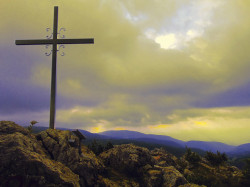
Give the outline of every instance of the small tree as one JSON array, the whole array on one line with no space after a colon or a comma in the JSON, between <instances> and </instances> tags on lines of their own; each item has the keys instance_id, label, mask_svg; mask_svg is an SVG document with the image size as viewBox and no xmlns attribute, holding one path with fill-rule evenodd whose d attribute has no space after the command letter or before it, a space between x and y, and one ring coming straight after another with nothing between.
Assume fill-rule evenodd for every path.
<instances>
[{"instance_id":1,"label":"small tree","mask_svg":"<svg viewBox=\"0 0 250 187\"><path fill-rule=\"evenodd\" d=\"M37 121L34 120L30 121L31 126L30 124L27 129L28 129L31 134L32 130L32 129L35 124L38 123Z\"/></svg>"},{"instance_id":2,"label":"small tree","mask_svg":"<svg viewBox=\"0 0 250 187\"><path fill-rule=\"evenodd\" d=\"M196 153L191 151L191 149L186 147L186 151L185 156L184 156L186 160L192 164L194 164L194 165L198 163L200 160L201 162L201 157Z\"/></svg>"},{"instance_id":3,"label":"small tree","mask_svg":"<svg viewBox=\"0 0 250 187\"><path fill-rule=\"evenodd\" d=\"M98 144L96 155L98 155L104 151L104 147L100 144Z\"/></svg>"},{"instance_id":4,"label":"small tree","mask_svg":"<svg viewBox=\"0 0 250 187\"><path fill-rule=\"evenodd\" d=\"M113 148L114 147L112 143L109 141L105 147L104 150L106 151Z\"/></svg>"},{"instance_id":5,"label":"small tree","mask_svg":"<svg viewBox=\"0 0 250 187\"><path fill-rule=\"evenodd\" d=\"M98 155L104 151L104 147L94 139L91 143L91 144L88 145L88 148L92 150L96 155Z\"/></svg>"},{"instance_id":6,"label":"small tree","mask_svg":"<svg viewBox=\"0 0 250 187\"><path fill-rule=\"evenodd\" d=\"M243 172L245 177L250 179L250 158L249 158L245 160L245 164Z\"/></svg>"},{"instance_id":7,"label":"small tree","mask_svg":"<svg viewBox=\"0 0 250 187\"><path fill-rule=\"evenodd\" d=\"M205 156L206 160L210 162L213 165L217 166L225 163L228 159L227 155L224 153L221 154L218 150L216 155L215 153L214 153L210 151L208 151Z\"/></svg>"}]
</instances>

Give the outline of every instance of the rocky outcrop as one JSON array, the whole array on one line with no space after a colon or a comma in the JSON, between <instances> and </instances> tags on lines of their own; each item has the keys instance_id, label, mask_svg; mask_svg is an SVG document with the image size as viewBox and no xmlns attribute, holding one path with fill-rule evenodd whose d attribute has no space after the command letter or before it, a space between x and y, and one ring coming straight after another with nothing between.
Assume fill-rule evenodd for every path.
<instances>
[{"instance_id":1,"label":"rocky outcrop","mask_svg":"<svg viewBox=\"0 0 250 187\"><path fill-rule=\"evenodd\" d=\"M199 185L191 183L189 183L187 184L178 186L181 187L207 187L204 185Z\"/></svg>"},{"instance_id":2,"label":"rocky outcrop","mask_svg":"<svg viewBox=\"0 0 250 187\"><path fill-rule=\"evenodd\" d=\"M188 183L184 176L177 170L172 166L168 166L170 167L166 167L162 168L163 172L163 186L168 186L179 187L177 186L182 185Z\"/></svg>"},{"instance_id":3,"label":"rocky outcrop","mask_svg":"<svg viewBox=\"0 0 250 187\"><path fill-rule=\"evenodd\" d=\"M43 131L36 135L32 134L26 129L10 121L0 121L0 186L25 186L63 186L86 187L90 186L99 187L171 187L197 187L204 184L208 186L242 186L240 181L243 176L242 171L235 167L225 165L214 167L208 161L203 158L196 163L191 163L185 159L185 156L179 159L163 149L156 149L149 151L148 149L136 146L132 144L118 145L102 153L97 157L92 151L85 146L80 144L80 140L70 131L66 131L51 129Z\"/></svg>"},{"instance_id":4,"label":"rocky outcrop","mask_svg":"<svg viewBox=\"0 0 250 187\"><path fill-rule=\"evenodd\" d=\"M1 186L67 186L79 186L79 177L74 173L67 167L61 163L50 159L46 154L46 152L36 139L30 135L28 137L28 132L23 128L13 123L7 122L1 122L0 129L1 136L0 137L0 168ZM10 129L10 133L6 132L6 129ZM27 136L23 135L26 134Z\"/></svg>"},{"instance_id":5,"label":"rocky outcrop","mask_svg":"<svg viewBox=\"0 0 250 187\"><path fill-rule=\"evenodd\" d=\"M165 150L161 148L155 148L155 149L150 151L150 153L153 157L155 161L156 164L160 166L165 167L170 166L179 167L177 161L178 163L178 158L175 156L169 153Z\"/></svg>"},{"instance_id":6,"label":"rocky outcrop","mask_svg":"<svg viewBox=\"0 0 250 187\"><path fill-rule=\"evenodd\" d=\"M22 127L11 121L1 121L0 124L0 135L8 134L12 134L13 133L18 132L24 135L29 135L29 131L26 129Z\"/></svg>"},{"instance_id":7,"label":"rocky outcrop","mask_svg":"<svg viewBox=\"0 0 250 187\"><path fill-rule=\"evenodd\" d=\"M117 146L107 151L102 153L99 157L103 160L105 165L126 175L129 177L136 177L138 180L138 185L143 186L150 187L167 186L165 187L171 186L175 187L188 182L183 175L177 170L172 166L168 165L176 165L175 160L177 158L172 155L168 154L162 149L156 149L150 152L148 149L140 147L130 144L126 144Z\"/></svg>"},{"instance_id":8,"label":"rocky outcrop","mask_svg":"<svg viewBox=\"0 0 250 187\"><path fill-rule=\"evenodd\" d=\"M128 175L129 176L137 177L143 174L144 169L142 168L147 165L152 166L154 165L154 160L150 153L148 149L140 147L130 144L125 144L123 145L115 146L115 147L105 152L104 152L99 156L103 161L105 165Z\"/></svg>"},{"instance_id":9,"label":"rocky outcrop","mask_svg":"<svg viewBox=\"0 0 250 187\"><path fill-rule=\"evenodd\" d=\"M0 157L0 177L4 178L1 182L7 185L15 179L17 184L21 182L23 186L29 186L31 183L37 186L55 185L56 186L92 186L98 184L98 174L104 172L104 166L101 161L98 160L94 154L85 147L81 147L79 139L69 131L65 131L49 129L40 133L36 136L32 134L26 129L12 122L6 121L1 121L0 126L0 146L1 150Z\"/></svg>"},{"instance_id":10,"label":"rocky outcrop","mask_svg":"<svg viewBox=\"0 0 250 187\"><path fill-rule=\"evenodd\" d=\"M60 162L71 169L75 173L79 175L80 179L80 186L90 186L95 184L98 180L98 174L104 173L104 166L101 161L100 161L95 157L89 157L88 154L83 153L80 142L78 137L77 137L70 131L65 131L53 129L48 129L42 132L37 135L37 139L41 141L44 147L47 151L51 157L51 159L55 160Z\"/></svg>"},{"instance_id":11,"label":"rocky outcrop","mask_svg":"<svg viewBox=\"0 0 250 187\"><path fill-rule=\"evenodd\" d=\"M205 159L201 157L201 160L195 164L191 163L186 160L184 155L181 159L180 157L178 164L182 165L182 172L186 179L191 183L193 183L208 186L222 186L233 187L237 187L246 186L243 183L244 179L242 171L237 168L238 167L231 166L225 163L221 165L215 166L210 163Z\"/></svg>"}]
</instances>

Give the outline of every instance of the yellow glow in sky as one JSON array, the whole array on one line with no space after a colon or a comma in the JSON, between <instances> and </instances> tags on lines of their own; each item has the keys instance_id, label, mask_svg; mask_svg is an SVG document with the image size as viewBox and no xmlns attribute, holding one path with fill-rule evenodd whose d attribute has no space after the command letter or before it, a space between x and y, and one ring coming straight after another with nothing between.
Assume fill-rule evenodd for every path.
<instances>
[{"instance_id":1,"label":"yellow glow in sky","mask_svg":"<svg viewBox=\"0 0 250 187\"><path fill-rule=\"evenodd\" d=\"M195 123L194 121L195 125L200 126L207 126L207 122L201 121L195 121Z\"/></svg>"},{"instance_id":2,"label":"yellow glow in sky","mask_svg":"<svg viewBox=\"0 0 250 187\"><path fill-rule=\"evenodd\" d=\"M47 37L46 28L53 26L53 6L59 6L59 28L66 27L65 38L95 38L95 45L66 45L64 51L66 55L62 57L58 55L57 68L57 124L62 127L73 128L80 128L96 132L118 129L136 130L145 133L162 134L185 140L195 140L218 141L233 144L246 143L250 142L250 119L249 115L250 97L249 88L250 76L249 72L250 66L250 1L244 0L185 0L175 1L171 0L147 1L143 0L129 1L91 0L66 1L60 0L14 0L8 1L0 0L0 27L1 31L0 40L0 79L3 83L0 87L4 93L1 97L0 119L15 120L29 123L31 115L35 117L39 124L47 126L49 118L49 93L50 88L51 58L44 55L46 51L45 46L15 46L15 39L38 39Z\"/></svg>"}]
</instances>

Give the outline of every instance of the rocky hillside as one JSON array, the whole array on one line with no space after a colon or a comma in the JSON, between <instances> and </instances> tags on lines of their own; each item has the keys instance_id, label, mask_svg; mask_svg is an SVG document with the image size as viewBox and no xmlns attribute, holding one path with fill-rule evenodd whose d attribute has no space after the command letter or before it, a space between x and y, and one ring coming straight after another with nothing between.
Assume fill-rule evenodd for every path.
<instances>
[{"instance_id":1,"label":"rocky hillside","mask_svg":"<svg viewBox=\"0 0 250 187\"><path fill-rule=\"evenodd\" d=\"M48 129L35 135L30 133L28 130L10 121L0 121L0 186L9 186L13 187L24 186L68 186L73 186L118 187L162 187L178 187L213 186L246 186L249 184L242 171L235 167L224 164L216 166L211 165L205 158L194 160L184 155L182 158L177 158L166 151L162 149L155 149L151 151L147 149L130 144L120 145L106 151L97 156L85 146L80 144L79 139L70 131L56 130Z\"/></svg>"}]
</instances>

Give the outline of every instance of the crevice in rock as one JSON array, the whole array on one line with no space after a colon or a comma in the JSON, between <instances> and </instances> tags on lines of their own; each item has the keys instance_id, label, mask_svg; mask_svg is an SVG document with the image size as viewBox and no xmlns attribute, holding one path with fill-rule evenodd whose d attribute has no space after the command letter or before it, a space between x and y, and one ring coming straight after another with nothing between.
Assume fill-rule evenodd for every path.
<instances>
[{"instance_id":1,"label":"crevice in rock","mask_svg":"<svg viewBox=\"0 0 250 187\"><path fill-rule=\"evenodd\" d=\"M54 160L55 159L53 155L49 150L43 141L42 137L41 140L40 140L42 144L42 146L46 151L49 155L52 160Z\"/></svg>"}]
</instances>

